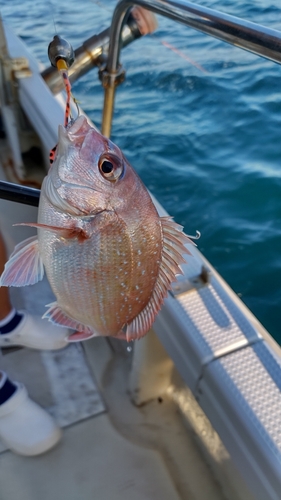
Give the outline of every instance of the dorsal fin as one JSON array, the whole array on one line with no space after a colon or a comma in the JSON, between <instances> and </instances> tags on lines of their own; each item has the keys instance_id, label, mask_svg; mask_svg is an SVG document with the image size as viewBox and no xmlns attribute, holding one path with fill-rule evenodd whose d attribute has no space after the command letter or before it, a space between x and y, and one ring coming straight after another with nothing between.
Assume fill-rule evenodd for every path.
<instances>
[{"instance_id":1,"label":"dorsal fin","mask_svg":"<svg viewBox=\"0 0 281 500\"><path fill-rule=\"evenodd\" d=\"M138 339L145 335L151 327L163 303L168 291L171 287L172 282L176 281L176 274L183 274L180 264L186 262L182 254L191 254L183 244L193 243L182 231L182 227L173 221L171 217L160 217L163 239L162 258L156 283L150 299L148 303L145 307L131 322L127 324L126 335L127 341Z\"/></svg>"}]
</instances>

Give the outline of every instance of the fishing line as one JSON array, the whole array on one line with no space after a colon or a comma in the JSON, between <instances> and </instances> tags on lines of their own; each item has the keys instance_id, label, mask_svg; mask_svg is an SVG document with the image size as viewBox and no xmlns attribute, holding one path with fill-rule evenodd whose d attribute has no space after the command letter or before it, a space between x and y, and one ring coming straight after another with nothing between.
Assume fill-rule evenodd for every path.
<instances>
[{"instance_id":1,"label":"fishing line","mask_svg":"<svg viewBox=\"0 0 281 500\"><path fill-rule=\"evenodd\" d=\"M56 34L51 42L48 47L48 56L52 66L56 68L61 76L63 80L63 84L65 89L66 95L66 101L64 117L64 127L66 128L73 120L71 112L71 108L70 103L72 98L77 108L79 117L79 109L76 101L73 97L71 91L71 85L68 72L69 67L73 64L75 56L74 55L74 51L72 45L66 40ZM50 164L52 164L55 158L57 146L55 146L50 152Z\"/></svg>"},{"instance_id":2,"label":"fishing line","mask_svg":"<svg viewBox=\"0 0 281 500\"><path fill-rule=\"evenodd\" d=\"M112 9L107 8L107 7L98 0L90 0L91 2L92 3L96 5L102 9L108 12L112 13Z\"/></svg>"},{"instance_id":3,"label":"fishing line","mask_svg":"<svg viewBox=\"0 0 281 500\"><path fill-rule=\"evenodd\" d=\"M157 34L153 33L151 33L151 37L155 39L159 43L161 44L169 50L173 52L183 59L190 63L190 64L194 66L202 72L207 73L209 72L201 65L188 56L183 52L176 47L165 40L162 40L158 38Z\"/></svg>"},{"instance_id":4,"label":"fishing line","mask_svg":"<svg viewBox=\"0 0 281 500\"><path fill-rule=\"evenodd\" d=\"M208 71L201 65L189 57L181 51L169 43L164 40L160 40L160 43L187 61L201 71L205 73L208 73Z\"/></svg>"},{"instance_id":5,"label":"fishing line","mask_svg":"<svg viewBox=\"0 0 281 500\"><path fill-rule=\"evenodd\" d=\"M62 77L65 88L66 94L66 104L64 118L64 127L66 128L72 120L70 101L72 96L71 91L71 86L68 74L68 67L66 63L63 59L58 59L56 63L57 68ZM52 148L49 154L49 159L51 166L54 161L56 155L57 145L53 148ZM73 99L77 107L78 113L79 117L79 108L75 99Z\"/></svg>"},{"instance_id":6,"label":"fishing line","mask_svg":"<svg viewBox=\"0 0 281 500\"><path fill-rule=\"evenodd\" d=\"M180 57L184 59L192 65L202 72L207 73L209 72L201 65L188 56L176 47L164 40L159 40L156 34L150 33L151 36L155 38L155 39L169 50L175 53ZM108 12L113 12L98 0L89 0L100 8Z\"/></svg>"},{"instance_id":7,"label":"fishing line","mask_svg":"<svg viewBox=\"0 0 281 500\"><path fill-rule=\"evenodd\" d=\"M57 35L58 34L56 25L55 21L54 10L55 12L55 7L52 3L51 0L47 0L48 5L49 3L50 9L50 13L52 20L54 28L54 33Z\"/></svg>"}]
</instances>

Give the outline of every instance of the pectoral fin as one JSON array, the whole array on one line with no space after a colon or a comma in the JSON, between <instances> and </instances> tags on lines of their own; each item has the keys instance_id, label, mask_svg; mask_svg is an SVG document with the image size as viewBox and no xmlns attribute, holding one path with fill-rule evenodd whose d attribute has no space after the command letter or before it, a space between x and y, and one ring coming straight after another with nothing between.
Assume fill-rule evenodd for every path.
<instances>
[{"instance_id":1,"label":"pectoral fin","mask_svg":"<svg viewBox=\"0 0 281 500\"><path fill-rule=\"evenodd\" d=\"M25 240L16 246L7 263L6 263L4 271L0 279L0 286L15 286L19 287L34 284L42 280L44 273L44 269L42 260L39 254L38 245L38 240L36 235Z\"/></svg>"},{"instance_id":2,"label":"pectoral fin","mask_svg":"<svg viewBox=\"0 0 281 500\"><path fill-rule=\"evenodd\" d=\"M38 223L17 223L19 224L14 224L14 226L26 226L44 229L44 230L48 230L53 232L57 232L59 236L60 236L67 239L75 238L75 237L82 241L88 238L89 237L85 232L84 230L78 227L68 228L61 227L49 225Z\"/></svg>"}]
</instances>

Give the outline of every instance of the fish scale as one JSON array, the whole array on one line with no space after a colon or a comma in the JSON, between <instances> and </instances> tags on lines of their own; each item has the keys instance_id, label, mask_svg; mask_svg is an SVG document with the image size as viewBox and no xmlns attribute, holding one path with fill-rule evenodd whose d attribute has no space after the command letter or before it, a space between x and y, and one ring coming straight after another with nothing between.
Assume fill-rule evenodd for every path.
<instances>
[{"instance_id":1,"label":"fish scale","mask_svg":"<svg viewBox=\"0 0 281 500\"><path fill-rule=\"evenodd\" d=\"M52 166L42 184L37 224L28 224L38 228L38 239L32 238L16 247L1 276L1 284L8 286L21 286L34 283L43 277L44 268L56 298L55 302L49 305L44 316L54 323L78 330L69 339L75 341L97 336L112 336L129 340L140 338L148 332L177 274L182 274L180 264L185 261L183 255L189 253L186 244L192 243L170 216L160 218L147 190L118 147L89 124L85 116L80 116L66 127L59 127L59 138Z\"/></svg>"},{"instance_id":2,"label":"fish scale","mask_svg":"<svg viewBox=\"0 0 281 500\"><path fill-rule=\"evenodd\" d=\"M151 289L146 293L150 296L154 287L156 276L150 277L152 267L149 258L142 268L137 265L142 252L138 247L132 254L132 246L137 247L138 239L133 237L130 245L130 236L125 225L113 214L106 214L106 218L113 218L108 231L108 224L101 223L102 229L94 233L92 238L84 243L83 254L79 242L72 243L56 237L55 233L39 229L43 246L52 248L46 263L47 275L54 292L62 308L71 316L105 334L120 330L124 325L141 311L147 302L147 295L143 293L143 267L146 267L146 275L150 278L145 280L145 286ZM40 216L41 223L49 223L50 216L48 211L48 217ZM74 283L78 276L75 296L69 284ZM149 240L149 235L144 232L146 241ZM55 267L50 264L56 262ZM130 271L135 268L135 272Z\"/></svg>"}]
</instances>

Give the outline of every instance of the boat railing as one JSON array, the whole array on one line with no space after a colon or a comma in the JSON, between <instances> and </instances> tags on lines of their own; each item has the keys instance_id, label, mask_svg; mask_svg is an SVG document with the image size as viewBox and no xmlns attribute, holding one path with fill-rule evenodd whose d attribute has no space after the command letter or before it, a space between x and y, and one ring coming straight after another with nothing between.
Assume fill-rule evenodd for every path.
<instances>
[{"instance_id":1,"label":"boat railing","mask_svg":"<svg viewBox=\"0 0 281 500\"><path fill-rule=\"evenodd\" d=\"M122 71L119 59L121 49L141 36L135 20L130 17L131 8L135 5L140 6L157 14L164 16L209 35L268 59L279 64L281 63L281 32L249 21L183 0L137 0L133 1L127 0L120 0L117 4L113 15L111 27L85 41L75 52L76 61L69 71L71 82L76 80L94 67L104 66L100 71L105 91L102 124L102 133L109 137L111 130L115 94L118 76ZM20 191L8 183L3 184L0 180L0 198L21 203L31 204L35 207L38 203L38 192L22 185ZM42 76L53 93L57 93L62 90L62 82L55 68L50 67L42 72Z\"/></svg>"},{"instance_id":2,"label":"boat railing","mask_svg":"<svg viewBox=\"0 0 281 500\"><path fill-rule=\"evenodd\" d=\"M110 36L110 28L107 28L97 35L95 34L85 41L74 51L75 57L74 62L68 70L68 75L71 82L72 83L80 78L85 74L95 67L100 67L106 63ZM126 23L123 24L120 42L122 49L135 40L142 36L137 23L133 16L128 14ZM42 76L53 93L56 94L64 89L64 85L61 76L55 67L51 66L42 71Z\"/></svg>"},{"instance_id":3,"label":"boat railing","mask_svg":"<svg viewBox=\"0 0 281 500\"><path fill-rule=\"evenodd\" d=\"M231 44L281 64L281 33L275 30L205 7L183 0L134 0L134 2L127 0L120 0L117 4L112 19L107 63L105 70L106 79L105 92L102 126L102 133L109 137L110 135L116 84L116 80L120 71L120 66L119 57L122 44L122 29L129 15L132 5L138 5L155 13L179 22L209 35L220 39Z\"/></svg>"}]
</instances>

